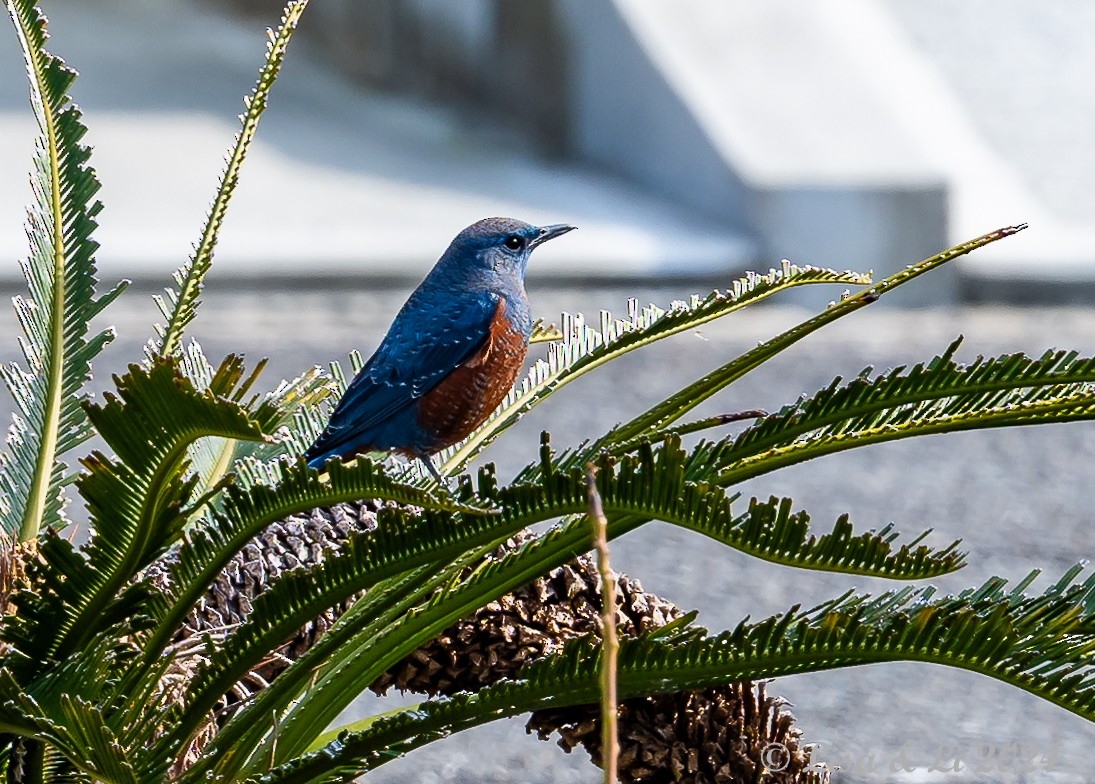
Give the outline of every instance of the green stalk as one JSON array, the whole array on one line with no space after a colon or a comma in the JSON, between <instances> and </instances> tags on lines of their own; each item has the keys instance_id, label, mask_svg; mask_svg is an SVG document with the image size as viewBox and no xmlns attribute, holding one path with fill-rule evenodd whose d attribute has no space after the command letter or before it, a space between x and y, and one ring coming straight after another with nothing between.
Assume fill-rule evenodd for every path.
<instances>
[{"instance_id":1,"label":"green stalk","mask_svg":"<svg viewBox=\"0 0 1095 784\"><path fill-rule=\"evenodd\" d=\"M1013 227L1006 227L953 247L900 271L878 283L832 304L822 312L748 351L709 374L699 381L686 387L629 422L619 426L581 454L592 454L615 443L631 441L667 427L705 400L784 350L821 328L874 302L887 292L967 253L1025 229L1026 224Z\"/></svg>"},{"instance_id":2,"label":"green stalk","mask_svg":"<svg viewBox=\"0 0 1095 784\"><path fill-rule=\"evenodd\" d=\"M262 115L266 108L269 94L277 77L290 40L300 18L308 4L308 0L291 0L285 7L281 23L276 32L269 33L268 53L255 87L250 96L246 97L241 129L237 136L200 239L192 259L175 275L179 289L170 306L158 299L167 321L157 353L165 358L178 351L185 330L195 314L204 278L212 264L214 250L229 202L239 178L239 174Z\"/></svg>"}]
</instances>

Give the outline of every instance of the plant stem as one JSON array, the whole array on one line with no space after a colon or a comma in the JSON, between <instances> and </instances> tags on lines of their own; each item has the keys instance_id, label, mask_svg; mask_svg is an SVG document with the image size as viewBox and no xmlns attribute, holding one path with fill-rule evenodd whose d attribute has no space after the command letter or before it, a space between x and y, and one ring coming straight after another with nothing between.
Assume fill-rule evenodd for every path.
<instances>
[{"instance_id":1,"label":"plant stem","mask_svg":"<svg viewBox=\"0 0 1095 784\"><path fill-rule=\"evenodd\" d=\"M617 725L617 660L619 645L616 630L616 618L615 584L610 566L607 533L607 521L596 485L596 468L590 461L586 466L586 479L589 515L592 521L593 541L597 554L597 566L601 581L602 605L601 725L602 735L603 780L605 784L614 784L617 780L617 761L619 752Z\"/></svg>"}]
</instances>

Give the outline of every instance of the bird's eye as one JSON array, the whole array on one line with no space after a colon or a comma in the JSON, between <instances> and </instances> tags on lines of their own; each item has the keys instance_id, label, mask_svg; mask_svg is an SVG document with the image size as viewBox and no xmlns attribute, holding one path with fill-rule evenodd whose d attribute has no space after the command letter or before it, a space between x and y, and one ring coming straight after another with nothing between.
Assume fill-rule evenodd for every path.
<instances>
[{"instance_id":1,"label":"bird's eye","mask_svg":"<svg viewBox=\"0 0 1095 784\"><path fill-rule=\"evenodd\" d=\"M504 245L509 249L514 251L522 249L524 247L525 243L524 239L518 235L510 235L504 239Z\"/></svg>"}]
</instances>

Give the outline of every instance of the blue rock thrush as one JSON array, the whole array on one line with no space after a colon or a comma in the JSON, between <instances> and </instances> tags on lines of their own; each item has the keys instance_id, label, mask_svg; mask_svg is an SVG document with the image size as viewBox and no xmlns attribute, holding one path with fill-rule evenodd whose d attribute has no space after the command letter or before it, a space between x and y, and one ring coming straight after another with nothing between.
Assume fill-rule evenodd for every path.
<instances>
[{"instance_id":1,"label":"blue rock thrush","mask_svg":"<svg viewBox=\"0 0 1095 784\"><path fill-rule=\"evenodd\" d=\"M395 451L421 460L441 484L445 484L429 456L463 439L492 413L514 384L526 354L533 323L523 281L532 249L575 228L564 224L539 227L509 218L486 218L461 231L397 315L380 346L351 383L332 414L328 426L304 455L310 467L319 467L334 455L346 459L371 451Z\"/></svg>"}]
</instances>

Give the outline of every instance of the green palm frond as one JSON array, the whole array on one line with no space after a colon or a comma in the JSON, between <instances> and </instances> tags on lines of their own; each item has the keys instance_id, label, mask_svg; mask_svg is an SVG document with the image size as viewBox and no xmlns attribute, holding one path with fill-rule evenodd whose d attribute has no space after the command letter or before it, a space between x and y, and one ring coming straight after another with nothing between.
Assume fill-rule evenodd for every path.
<instances>
[{"instance_id":1,"label":"green palm frond","mask_svg":"<svg viewBox=\"0 0 1095 784\"><path fill-rule=\"evenodd\" d=\"M84 756L85 760L71 760L79 765L81 761L97 780L114 784L137 784L137 778L132 765L127 758L126 753L109 727L101 711L94 705L78 698L71 698L66 695L61 698L68 733L72 738L72 746L79 749Z\"/></svg>"},{"instance_id":2,"label":"green palm frond","mask_svg":"<svg viewBox=\"0 0 1095 784\"><path fill-rule=\"evenodd\" d=\"M24 540L33 538L44 523L63 525L61 487L68 479L65 465L57 458L86 439L90 433L81 405L86 398L83 387L90 374L90 363L112 336L109 331L88 338L88 322L122 291L123 285L95 300L96 270L93 256L98 246L92 237L101 203L93 199L100 186L89 164L90 150L80 142L85 133L80 111L67 94L77 74L46 50L46 19L34 0L6 0L5 4L17 32L29 78L31 103L39 129L31 182L36 202L28 209L29 258L20 265L29 287L29 298L15 297L16 313L25 338L20 342L27 368L14 364L0 366L0 373L17 406L0 470L0 527Z\"/></svg>"},{"instance_id":3,"label":"green palm frond","mask_svg":"<svg viewBox=\"0 0 1095 784\"><path fill-rule=\"evenodd\" d=\"M1027 228L1023 225L998 230L953 247L898 272L864 290L833 303L825 310L739 356L660 402L629 422L619 425L576 457L579 462L603 448L640 439L668 428L695 407L749 372L819 329L872 303L889 291L978 248L1012 235Z\"/></svg>"},{"instance_id":4,"label":"green palm frond","mask_svg":"<svg viewBox=\"0 0 1095 784\"><path fill-rule=\"evenodd\" d=\"M464 577L463 566L449 567L453 554L498 541L535 522L584 511L587 502L582 472L560 473L547 466L541 487L513 486L486 496L503 511L496 517L409 527L393 518L383 533L365 534L349 552L328 558L311 572L282 577L259 601L262 609L210 655L210 678L218 679L215 688L198 688L200 706L187 709L200 714L259 657L266 646L323 610L399 570L424 566L437 575L436 584L422 584L419 607L378 623L377 615L351 611L252 705L255 711L267 711L274 694L282 691L286 702L297 697L295 689L311 680L317 662L325 661L324 672L309 690L328 692L321 701L304 695L279 729L278 747L287 753L309 733L298 726L323 727L341 707L330 696L331 686L353 680L369 681L462 614L518 586L590 547L588 526L581 519ZM785 564L913 579L958 569L962 557L953 544L939 552L920 544L921 538L895 549L892 528L854 537L846 518L841 519L832 533L819 537L809 535L805 513L791 514L789 501L752 502L745 514L733 515L730 499L717 487L684 481L683 468L689 458L674 441L619 460L602 462L599 483L613 538L653 518L693 529L743 551ZM224 728L218 742L252 748L254 738L243 739L233 733L257 728L246 709L236 719L238 728ZM315 704L317 715L302 719Z\"/></svg>"},{"instance_id":5,"label":"green palm frond","mask_svg":"<svg viewBox=\"0 0 1095 784\"><path fill-rule=\"evenodd\" d=\"M265 442L245 442L237 451L237 458L246 457L261 461L269 461L285 457L294 458L304 452L314 438L310 433L305 433L301 425L308 412L316 411L326 402L334 397L335 388L330 377L323 373L319 367L313 367L292 380L282 381L266 396L269 403L285 414L275 425L273 440ZM303 443L305 437L309 439L307 444Z\"/></svg>"},{"instance_id":6,"label":"green palm frond","mask_svg":"<svg viewBox=\"0 0 1095 784\"><path fill-rule=\"evenodd\" d=\"M7 647L4 666L13 672L24 683L41 674L43 661L54 643L52 622L63 615L66 606L81 601L83 586L93 584L95 577L86 560L72 543L50 528L37 537L38 558L27 564L28 587L17 594L18 614L6 617L0 627L0 633Z\"/></svg>"},{"instance_id":7,"label":"green palm frond","mask_svg":"<svg viewBox=\"0 0 1095 784\"><path fill-rule=\"evenodd\" d=\"M1078 357L1075 352L1047 351L1037 360L1016 353L989 359L979 357L967 367L952 360L957 341L942 355L926 365L918 364L908 371L901 367L871 378L869 368L851 382L842 385L840 378L824 389L789 406L725 441L711 445L695 466L708 475L713 467L720 471L718 482L729 485L774 469L851 448L924 434L1095 419L1095 359Z\"/></svg>"},{"instance_id":8,"label":"green palm frond","mask_svg":"<svg viewBox=\"0 0 1095 784\"><path fill-rule=\"evenodd\" d=\"M313 570L285 574L257 599L248 620L208 654L208 659L191 683L180 713L199 716L213 707L224 693L301 625L358 593L379 585L377 598L386 603L397 601L400 594L387 582L424 565L437 574L440 558L455 561L477 542L491 542L495 537L485 518L456 521L449 515L430 515L416 519L404 512L390 509L379 517L377 531L352 536L336 555L327 558ZM306 666L279 676L278 690L283 691L303 673L304 682L311 677ZM415 547L417 535L430 552L430 558L405 559L402 554ZM369 620L376 620L380 602L370 602ZM427 584L419 577L408 588L421 589ZM365 617L357 607L352 617ZM248 721L243 717L238 724L245 727ZM333 639L324 646L336 644ZM262 695L268 701L273 695Z\"/></svg>"},{"instance_id":9,"label":"green palm frond","mask_svg":"<svg viewBox=\"0 0 1095 784\"><path fill-rule=\"evenodd\" d=\"M241 116L242 127L236 136L234 145L227 157L224 171L200 239L190 260L173 274L175 287L166 289L164 295L154 297L166 324L156 326L158 341L150 350L160 356L170 356L179 350L185 330L196 314L204 278L211 266L215 247L231 196L234 192L242 166L257 129L260 118L267 106L269 94L276 80L290 40L309 0L292 0L286 6L278 29L267 33L267 55L252 93L244 99L245 112Z\"/></svg>"},{"instance_id":10,"label":"green palm frond","mask_svg":"<svg viewBox=\"0 0 1095 784\"><path fill-rule=\"evenodd\" d=\"M710 531L698 526L690 526L734 548L768 561L801 568L902 579L923 579L955 571L965 565L966 553L957 549L960 542L956 540L939 551L921 543L932 531L925 531L908 542L895 546L898 535L891 523L878 530L855 535L847 514L839 517L832 531L819 537L809 532L809 516L805 511L793 512L791 499L773 497L764 503L752 498L747 512L739 517L722 521L719 530Z\"/></svg>"},{"instance_id":11,"label":"green palm frond","mask_svg":"<svg viewBox=\"0 0 1095 784\"><path fill-rule=\"evenodd\" d=\"M618 664L620 698L702 688L748 679L890 661L931 662L974 671L1017 686L1087 718L1095 720L1095 670L1090 661L1095 648L1095 577L1076 584L1076 567L1039 596L1024 593L1036 573L1009 589L1005 580L995 577L977 588L938 599L932 587L886 592L874 598L851 592L805 612L794 610L755 623L743 622L734 629L714 637L683 635L667 639L654 636L621 640ZM250 780L263 784L302 784L362 773L453 731L536 710L595 702L599 692L600 648L593 639L569 642L560 653L525 666L518 680L501 681L475 693L431 700L376 720L362 731L341 733L334 742Z\"/></svg>"},{"instance_id":12,"label":"green palm frond","mask_svg":"<svg viewBox=\"0 0 1095 784\"><path fill-rule=\"evenodd\" d=\"M598 327L589 326L582 315L563 314L562 339L548 345L548 359L536 361L526 376L510 393L488 420L461 443L441 453L442 473L456 473L505 430L554 391L578 377L631 351L665 338L697 327L792 287L814 284L866 285L871 281L865 274L797 266L785 261L780 268L763 275L752 273L736 281L727 291L716 291L705 298L694 296L688 301L675 301L666 310L652 304L642 309L634 299L629 302L627 319L618 319L602 310ZM538 340L553 340L554 332L537 332Z\"/></svg>"},{"instance_id":13,"label":"green palm frond","mask_svg":"<svg viewBox=\"0 0 1095 784\"><path fill-rule=\"evenodd\" d=\"M231 471L235 482L246 487L259 481L271 484L277 481L280 458L302 454L307 445L300 447L302 423L310 423L309 412L320 412L321 405L331 394L331 381L317 366L290 381L281 381L276 388L264 396L260 407L276 414L264 422L264 430L270 437L260 441L230 439L215 437L200 439L188 448L188 457L192 472L198 476L198 495L210 493ZM182 372L199 390L208 389L215 371L196 340L190 339L180 357ZM253 375L258 375L265 363L260 362Z\"/></svg>"},{"instance_id":14,"label":"green palm frond","mask_svg":"<svg viewBox=\"0 0 1095 784\"><path fill-rule=\"evenodd\" d=\"M273 440L264 444L243 445L238 451L238 459L234 465L237 483L244 487L260 484L275 485L280 475L280 464L284 458L294 459L303 454L325 428L330 415L329 404L340 399L347 386L347 375L340 362L332 361L325 372L316 365L291 382L283 382L270 394L271 398L284 401L287 415L280 425ZM347 357L352 374L363 368L364 360L359 352L352 350ZM382 460L382 453L376 453L374 460ZM399 479L407 482L409 476L405 473ZM411 482L421 487L427 482Z\"/></svg>"},{"instance_id":15,"label":"green palm frond","mask_svg":"<svg viewBox=\"0 0 1095 784\"><path fill-rule=\"evenodd\" d=\"M849 382L837 377L829 386L772 414L757 417L759 421L737 435L711 445L696 454L688 476L728 484L739 482L745 474L716 476L718 471L751 458L757 465L777 456L795 462L843 448L929 432L1062 421L1090 418L1095 395L1095 358L1080 358L1077 352L1047 350L1037 360L1020 353L990 358L978 356L967 366L953 360L962 340L958 338L939 356L910 368L899 366L874 377L870 366ZM618 455L634 450L641 445L721 425L721 417L711 417L613 444L609 451ZM563 462L566 466L579 462L588 450L571 452Z\"/></svg>"},{"instance_id":16,"label":"green palm frond","mask_svg":"<svg viewBox=\"0 0 1095 784\"><path fill-rule=\"evenodd\" d=\"M117 458L94 453L83 461L87 471L77 482L90 510L93 534L82 554L53 566L74 584L60 601L55 617L22 618L24 627L35 627L40 640L51 640L44 650L46 658L72 649L102 628L112 617L108 609L134 575L180 536L197 478L185 480L187 447L200 437L213 436L260 440L264 437L263 422L275 415L260 405L244 406L239 401L253 377L244 379L242 361L230 356L212 377L208 391L200 392L180 373L174 360L158 360L146 368L131 364L129 374L116 379L117 394L107 394L103 405L88 405L88 416Z\"/></svg>"},{"instance_id":17,"label":"green palm frond","mask_svg":"<svg viewBox=\"0 0 1095 784\"><path fill-rule=\"evenodd\" d=\"M315 671L306 664L293 666L281 673L276 680L239 711L222 727L207 750L208 754L180 778L180 784L196 784L213 774L228 778L237 777L249 762L260 765L264 754L269 755L269 751L260 747L271 728L270 718L285 710L315 677ZM413 610L422 595L441 588L450 578L431 565L407 572L397 580L385 581L382 589L367 595L353 606L339 621L344 630L347 626L358 628L367 623L379 628L392 623L402 615ZM336 639L326 634L312 647L322 646L327 653L338 649ZM193 731L193 711L185 711L179 727ZM323 663L325 654L316 659L309 651L305 656L313 656L312 663ZM342 692L336 696L340 699L346 695Z\"/></svg>"},{"instance_id":18,"label":"green palm frond","mask_svg":"<svg viewBox=\"0 0 1095 784\"><path fill-rule=\"evenodd\" d=\"M7 669L0 669L0 732L7 733L25 738L50 742L62 745L61 732L56 723L45 717L45 712L32 696L15 680Z\"/></svg>"},{"instance_id":19,"label":"green palm frond","mask_svg":"<svg viewBox=\"0 0 1095 784\"><path fill-rule=\"evenodd\" d=\"M60 760L53 760L49 766L57 773L62 767L72 767L94 777L96 781L136 784L137 779L122 747L114 737L102 712L94 705L83 699L62 694L58 696L59 714L56 718L47 718L45 709L14 681L8 671L0 670L0 731L34 742L40 742L59 753L70 765L63 766ZM60 780L51 774L49 781Z\"/></svg>"},{"instance_id":20,"label":"green palm frond","mask_svg":"<svg viewBox=\"0 0 1095 784\"><path fill-rule=\"evenodd\" d=\"M207 437L194 442L187 449L187 459L191 472L198 477L197 492L203 494L216 485L228 472L235 454L239 440L216 437ZM181 352L179 366L182 373L198 390L208 390L213 380L215 369L206 357L199 343L191 338Z\"/></svg>"},{"instance_id":21,"label":"green palm frond","mask_svg":"<svg viewBox=\"0 0 1095 784\"><path fill-rule=\"evenodd\" d=\"M234 554L265 527L292 514L323 506L366 498L394 501L402 505L477 516L491 510L461 503L447 496L435 497L421 489L394 481L379 466L362 457L347 465L336 459L326 466L322 476L299 460L295 463L279 463L277 485L256 484L248 488L226 487L219 511L187 533L170 571L171 591L148 609L154 625L144 646L149 655L147 665L169 641L175 630Z\"/></svg>"}]
</instances>

